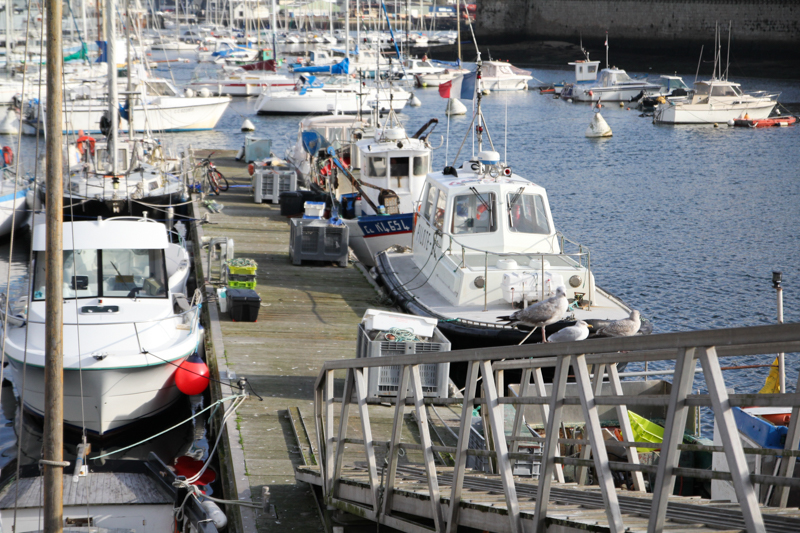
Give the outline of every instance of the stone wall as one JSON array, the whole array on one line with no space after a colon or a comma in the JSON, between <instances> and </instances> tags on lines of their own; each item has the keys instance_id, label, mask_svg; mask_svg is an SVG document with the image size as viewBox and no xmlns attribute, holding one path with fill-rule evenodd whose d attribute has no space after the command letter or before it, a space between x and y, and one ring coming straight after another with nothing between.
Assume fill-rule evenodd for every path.
<instances>
[{"instance_id":1,"label":"stone wall","mask_svg":"<svg viewBox=\"0 0 800 533\"><path fill-rule=\"evenodd\" d=\"M567 40L577 42L578 38L602 41L607 30L610 44L633 41L652 44L689 45L713 43L714 29L717 22L724 27L723 39L727 38L728 22L732 22L732 38L738 46L746 45L758 48L774 48L787 44L800 45L800 0L478 0L478 13L476 31L484 43L511 42L522 39L535 40ZM789 53L799 53L794 49Z\"/></svg>"}]
</instances>

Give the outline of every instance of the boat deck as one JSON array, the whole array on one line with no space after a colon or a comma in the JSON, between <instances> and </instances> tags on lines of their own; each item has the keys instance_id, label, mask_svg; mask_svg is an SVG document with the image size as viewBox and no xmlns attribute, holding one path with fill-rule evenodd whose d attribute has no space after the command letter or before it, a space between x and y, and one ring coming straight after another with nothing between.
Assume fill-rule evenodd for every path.
<instances>
[{"instance_id":1,"label":"boat deck","mask_svg":"<svg viewBox=\"0 0 800 533\"><path fill-rule=\"evenodd\" d=\"M547 514L548 531L610 531L600 487L566 483L553 486ZM668 533L740 532L745 530L745 524L739 504L727 502L716 502L695 497L670 496L664 530ZM507 510L501 477L471 470L465 477L458 525L484 530L503 533L511 530L507 517ZM395 513L432 519L429 491L424 468L420 466L398 467L391 510ZM647 532L652 494L617 489L620 508L626 533ZM355 465L343 467L340 481L341 495L358 507L370 511L372 504L368 469ZM800 528L800 509L761 508L768 533L797 532ZM532 530L538 483L529 479L514 477L524 532ZM453 467L436 467L441 501L447 517L449 512L450 490ZM303 467L298 469L297 479L321 486L319 467Z\"/></svg>"}]
</instances>

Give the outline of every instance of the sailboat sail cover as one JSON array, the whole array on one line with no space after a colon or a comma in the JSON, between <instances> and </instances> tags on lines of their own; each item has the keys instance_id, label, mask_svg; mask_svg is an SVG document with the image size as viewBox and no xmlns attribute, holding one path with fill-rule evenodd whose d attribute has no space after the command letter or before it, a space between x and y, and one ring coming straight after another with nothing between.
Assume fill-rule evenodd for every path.
<instances>
[{"instance_id":1,"label":"sailboat sail cover","mask_svg":"<svg viewBox=\"0 0 800 533\"><path fill-rule=\"evenodd\" d=\"M329 73L333 75L345 75L349 73L349 58L345 58L340 62L333 65L319 66L299 67L292 69L296 73Z\"/></svg>"},{"instance_id":2,"label":"sailboat sail cover","mask_svg":"<svg viewBox=\"0 0 800 533\"><path fill-rule=\"evenodd\" d=\"M302 141L304 149L310 154L315 155L321 150L326 149L330 144L321 133L311 130L302 133Z\"/></svg>"}]
</instances>

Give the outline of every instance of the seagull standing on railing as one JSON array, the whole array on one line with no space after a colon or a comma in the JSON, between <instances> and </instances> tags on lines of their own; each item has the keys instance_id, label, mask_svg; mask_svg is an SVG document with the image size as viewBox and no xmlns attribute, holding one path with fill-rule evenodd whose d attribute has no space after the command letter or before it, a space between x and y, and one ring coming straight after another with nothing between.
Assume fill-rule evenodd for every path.
<instances>
[{"instance_id":1,"label":"seagull standing on railing","mask_svg":"<svg viewBox=\"0 0 800 533\"><path fill-rule=\"evenodd\" d=\"M563 317L567 310L569 304L566 295L566 291L563 286L559 286L556 290L556 294L549 298L531 305L508 316L502 317L498 317L498 321L506 321L511 325L517 326L524 325L533 328L519 344L523 344L537 328L541 328L542 332L542 343L547 342L545 331L545 326L557 322Z\"/></svg>"},{"instance_id":2,"label":"seagull standing on railing","mask_svg":"<svg viewBox=\"0 0 800 533\"><path fill-rule=\"evenodd\" d=\"M583 320L579 320L573 325L562 329L549 336L547 340L549 342L571 342L584 340L589 336L589 328L594 327Z\"/></svg>"}]
</instances>

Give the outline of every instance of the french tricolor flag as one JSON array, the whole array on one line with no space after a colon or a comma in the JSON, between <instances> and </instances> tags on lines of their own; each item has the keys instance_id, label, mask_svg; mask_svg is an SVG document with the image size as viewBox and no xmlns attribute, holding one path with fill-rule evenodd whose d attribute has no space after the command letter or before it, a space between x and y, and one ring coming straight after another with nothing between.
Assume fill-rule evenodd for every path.
<instances>
[{"instance_id":1,"label":"french tricolor flag","mask_svg":"<svg viewBox=\"0 0 800 533\"><path fill-rule=\"evenodd\" d=\"M442 98L456 98L472 100L474 98L476 83L476 73L473 72L469 74L460 76L439 86L439 93Z\"/></svg>"}]
</instances>

